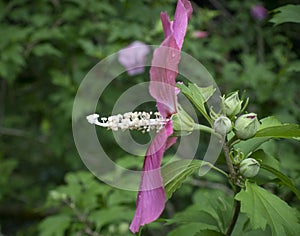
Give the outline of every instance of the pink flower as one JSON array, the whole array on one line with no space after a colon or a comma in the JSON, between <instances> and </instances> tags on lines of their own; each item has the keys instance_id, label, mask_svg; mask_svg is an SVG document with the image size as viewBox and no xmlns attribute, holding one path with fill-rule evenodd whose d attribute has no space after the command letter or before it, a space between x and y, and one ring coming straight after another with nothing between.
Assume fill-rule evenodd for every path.
<instances>
[{"instance_id":1,"label":"pink flower","mask_svg":"<svg viewBox=\"0 0 300 236\"><path fill-rule=\"evenodd\" d=\"M206 31L194 31L193 34L194 37L197 38L201 39L202 38L206 38L208 36L208 32Z\"/></svg>"},{"instance_id":2,"label":"pink flower","mask_svg":"<svg viewBox=\"0 0 300 236\"><path fill-rule=\"evenodd\" d=\"M186 32L188 21L192 13L192 8L191 3L187 0L178 0L174 18L174 21L170 21L167 13L161 13L161 17L165 38L160 47L155 50L153 55L152 64L150 71L150 84L149 89L151 96L156 99L158 111L164 118L169 119L173 114L177 113L177 102L176 77L178 73L178 65L180 61L180 53ZM160 216L164 209L166 198L160 171L160 166L164 151L176 142L176 137L170 137L173 133L172 122L170 119L165 126L158 133L150 145L146 153L143 166L143 171L139 190L137 198L136 209L135 215L130 226L130 230L134 233L138 232L140 227L154 221Z\"/></svg>"},{"instance_id":3,"label":"pink flower","mask_svg":"<svg viewBox=\"0 0 300 236\"><path fill-rule=\"evenodd\" d=\"M134 75L138 74L143 73L147 55L150 51L149 47L145 44L141 42L137 41L135 41L129 45L125 48L119 51L118 55L118 59L121 64L127 69L127 73L130 75Z\"/></svg>"},{"instance_id":4,"label":"pink flower","mask_svg":"<svg viewBox=\"0 0 300 236\"><path fill-rule=\"evenodd\" d=\"M267 17L268 13L266 9L261 5L256 5L252 7L251 10L251 15L252 15L254 19L260 20L264 20Z\"/></svg>"}]
</instances>

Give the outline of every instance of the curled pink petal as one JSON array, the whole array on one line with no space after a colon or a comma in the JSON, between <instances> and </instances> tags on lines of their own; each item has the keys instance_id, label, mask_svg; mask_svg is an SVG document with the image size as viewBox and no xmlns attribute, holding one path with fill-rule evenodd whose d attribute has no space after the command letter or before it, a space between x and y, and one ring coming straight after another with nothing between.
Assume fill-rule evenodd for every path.
<instances>
[{"instance_id":1,"label":"curled pink petal","mask_svg":"<svg viewBox=\"0 0 300 236\"><path fill-rule=\"evenodd\" d=\"M175 88L176 77L178 73L178 65L180 61L180 52L176 42L173 36L169 36L169 37L165 39L161 46L155 50L153 55L152 66L150 70L150 84L149 89L151 96L155 98L157 103L158 110L163 117L168 117L173 114L177 112L177 98Z\"/></svg>"},{"instance_id":2,"label":"curled pink petal","mask_svg":"<svg viewBox=\"0 0 300 236\"><path fill-rule=\"evenodd\" d=\"M179 0L177 4L176 10L175 12L174 21L170 21L169 17L166 12L161 13L161 19L164 31L165 37L166 38L172 34L173 34L180 49L181 49L186 31L189 18L190 18L193 10L191 4L188 0Z\"/></svg>"},{"instance_id":3,"label":"curled pink petal","mask_svg":"<svg viewBox=\"0 0 300 236\"><path fill-rule=\"evenodd\" d=\"M179 0L177 5L173 22L170 22L168 15L165 13L161 13L161 18L165 36L165 39L159 48L155 50L153 55L152 66L150 70L150 76L151 80L149 88L151 96L156 99L158 109L163 117L168 117L177 112L177 96L178 92L175 87L175 83L178 72L178 65L180 61L180 52L186 32L188 21L192 13L192 7L190 2L186 0Z\"/></svg>"},{"instance_id":4,"label":"curled pink petal","mask_svg":"<svg viewBox=\"0 0 300 236\"><path fill-rule=\"evenodd\" d=\"M176 10L175 13L173 25L173 29L174 33L173 34L176 41L180 50L182 47L182 46L186 32L187 27L189 18L190 18L193 10L190 2L186 0L179 0L177 4Z\"/></svg>"},{"instance_id":5,"label":"curled pink petal","mask_svg":"<svg viewBox=\"0 0 300 236\"><path fill-rule=\"evenodd\" d=\"M169 17L166 12L162 12L161 15L161 19L164 32L165 38L166 38L172 34L173 32L173 22L170 21Z\"/></svg>"},{"instance_id":6,"label":"curled pink petal","mask_svg":"<svg viewBox=\"0 0 300 236\"><path fill-rule=\"evenodd\" d=\"M153 221L157 219L161 214L164 208L165 204L165 193L161 176L160 171L160 166L163 155L165 150L176 141L176 138L167 139L173 132L172 123L170 120L163 129L158 133L149 147L144 161L143 170L140 187L137 199L135 215L130 226L130 230L134 233L138 232L140 227Z\"/></svg>"}]
</instances>

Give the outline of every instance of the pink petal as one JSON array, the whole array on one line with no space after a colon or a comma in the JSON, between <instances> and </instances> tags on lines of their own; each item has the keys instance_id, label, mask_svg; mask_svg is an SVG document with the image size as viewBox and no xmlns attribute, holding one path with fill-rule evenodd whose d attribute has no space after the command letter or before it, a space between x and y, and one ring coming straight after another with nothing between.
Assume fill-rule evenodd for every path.
<instances>
[{"instance_id":1,"label":"pink petal","mask_svg":"<svg viewBox=\"0 0 300 236\"><path fill-rule=\"evenodd\" d=\"M177 5L174 18L173 27L174 32L173 34L179 48L180 48L181 50L184 39L186 32L187 27L189 18L190 18L193 10L190 2L186 0L179 0L177 4Z\"/></svg>"},{"instance_id":2,"label":"pink petal","mask_svg":"<svg viewBox=\"0 0 300 236\"><path fill-rule=\"evenodd\" d=\"M166 38L172 34L173 32L173 22L170 22L169 16L168 16L166 12L162 12L161 15L161 19L164 32L165 38Z\"/></svg>"},{"instance_id":3,"label":"pink petal","mask_svg":"<svg viewBox=\"0 0 300 236\"><path fill-rule=\"evenodd\" d=\"M166 124L166 125L156 136L153 141L149 147L144 161L143 170L140 187L138 194L136 206L136 210L135 215L130 226L130 230L134 233L138 232L140 227L153 221L157 219L161 214L165 206L165 193L161 176L160 171L160 166L163 155L165 150L172 144L176 141L176 138L167 139L173 132L172 125L171 121Z\"/></svg>"},{"instance_id":4,"label":"pink petal","mask_svg":"<svg viewBox=\"0 0 300 236\"><path fill-rule=\"evenodd\" d=\"M168 117L173 114L177 112L177 98L175 89L176 77L178 73L178 65L180 61L180 52L176 42L173 36L171 35L164 40L161 46L154 51L152 62L152 66L150 70L150 84L149 89L151 96L155 98L157 103L158 110L163 117Z\"/></svg>"},{"instance_id":5,"label":"pink petal","mask_svg":"<svg viewBox=\"0 0 300 236\"><path fill-rule=\"evenodd\" d=\"M165 13L161 13L161 18L165 36L165 39L159 48L154 51L152 62L152 66L150 70L150 76L151 80L149 88L151 96L156 99L158 111L162 114L163 117L168 117L177 112L177 97L178 91L175 87L175 80L178 73L178 65L180 61L180 50L182 46L186 32L188 21L192 13L192 8L191 3L187 0L178 0L178 1L175 13L174 22L170 22L169 16Z\"/></svg>"},{"instance_id":6,"label":"pink petal","mask_svg":"<svg viewBox=\"0 0 300 236\"><path fill-rule=\"evenodd\" d=\"M129 75L134 75L139 74L144 72L145 63L147 58L146 57L148 53L149 55L150 50L149 46L141 42L137 41L135 41L126 47L122 49L118 52L118 59L120 63L121 64L125 67Z\"/></svg>"}]
</instances>

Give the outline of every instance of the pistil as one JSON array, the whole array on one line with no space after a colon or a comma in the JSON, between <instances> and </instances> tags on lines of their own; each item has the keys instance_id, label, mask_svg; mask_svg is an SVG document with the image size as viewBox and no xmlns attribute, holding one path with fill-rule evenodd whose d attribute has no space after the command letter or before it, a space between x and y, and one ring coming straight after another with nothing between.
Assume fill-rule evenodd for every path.
<instances>
[{"instance_id":1,"label":"pistil","mask_svg":"<svg viewBox=\"0 0 300 236\"><path fill-rule=\"evenodd\" d=\"M144 133L146 132L150 132L150 130L156 130L157 132L164 127L164 126L169 120L162 117L159 112L152 113L152 112L128 112L124 114L119 114L108 117L101 117L99 122L98 118L101 116L97 114L93 114L86 117L89 123L93 124L110 129L117 132L120 128L122 131L129 130L140 130Z\"/></svg>"}]
</instances>

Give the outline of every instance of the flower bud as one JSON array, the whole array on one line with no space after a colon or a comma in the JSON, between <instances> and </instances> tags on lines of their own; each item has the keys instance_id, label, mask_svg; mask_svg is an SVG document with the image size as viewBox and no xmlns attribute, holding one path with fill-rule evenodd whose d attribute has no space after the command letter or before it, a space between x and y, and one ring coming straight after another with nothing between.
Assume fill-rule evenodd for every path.
<instances>
[{"instance_id":1,"label":"flower bud","mask_svg":"<svg viewBox=\"0 0 300 236\"><path fill-rule=\"evenodd\" d=\"M235 92L230 95L230 96L225 99L223 103L226 114L228 117L232 117L239 113L241 111L241 107L242 101L240 101L238 94L238 92Z\"/></svg>"},{"instance_id":2,"label":"flower bud","mask_svg":"<svg viewBox=\"0 0 300 236\"><path fill-rule=\"evenodd\" d=\"M254 113L248 113L250 114L245 114L240 116L235 122L235 126L234 127L236 136L240 139L244 139L243 140L253 137L256 133L258 128L259 123L257 117L258 116Z\"/></svg>"},{"instance_id":3,"label":"flower bud","mask_svg":"<svg viewBox=\"0 0 300 236\"><path fill-rule=\"evenodd\" d=\"M242 176L244 176L246 178L250 178L255 177L258 173L260 168L260 164L255 159L251 158L246 158L248 159L245 159L240 163L239 170Z\"/></svg>"},{"instance_id":4,"label":"flower bud","mask_svg":"<svg viewBox=\"0 0 300 236\"><path fill-rule=\"evenodd\" d=\"M230 119L224 116L219 116L214 122L214 128L215 132L216 132L222 135L225 135L231 131L232 127L232 125Z\"/></svg>"},{"instance_id":5,"label":"flower bud","mask_svg":"<svg viewBox=\"0 0 300 236\"><path fill-rule=\"evenodd\" d=\"M172 115L171 117L173 130L174 130L174 135L178 135L183 136L181 135L186 135L193 131L194 129L195 124L193 119L189 116L187 112L185 112L179 105L178 107L178 111L177 113Z\"/></svg>"}]
</instances>

